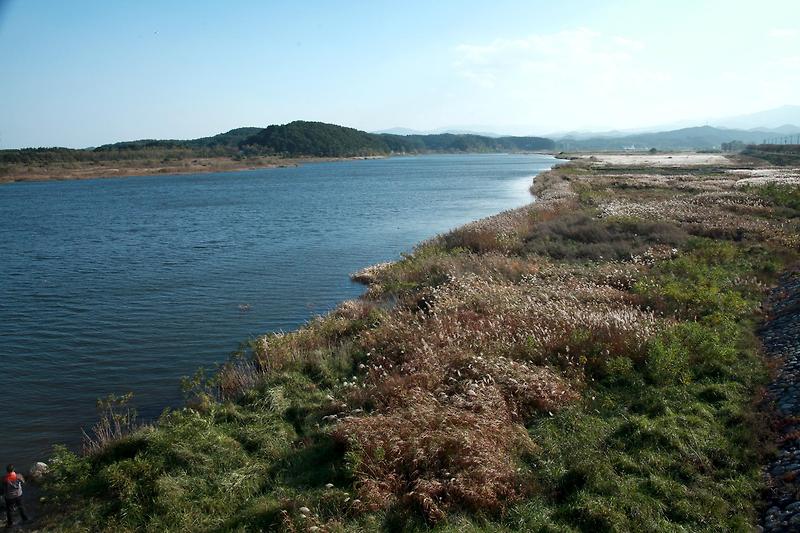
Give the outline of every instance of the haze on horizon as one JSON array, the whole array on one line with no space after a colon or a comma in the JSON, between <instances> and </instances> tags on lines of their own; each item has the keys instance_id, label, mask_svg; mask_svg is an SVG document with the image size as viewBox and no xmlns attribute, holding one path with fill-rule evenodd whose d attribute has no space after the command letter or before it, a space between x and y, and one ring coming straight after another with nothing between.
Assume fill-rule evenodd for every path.
<instances>
[{"instance_id":1,"label":"haze on horizon","mask_svg":"<svg viewBox=\"0 0 800 533\"><path fill-rule=\"evenodd\" d=\"M717 1L621 2L499 0L495 2L362 2L308 2L301 4L249 1L197 3L188 0L123 2L34 0L0 0L0 149L33 146L83 147L142 138L198 138L242 126L263 126L300 119L325 121L371 131L400 126L421 130L463 126L515 134L546 134L553 131L625 129L743 114L800 102L800 4L791 0L770 0L751 5Z\"/></svg>"}]
</instances>

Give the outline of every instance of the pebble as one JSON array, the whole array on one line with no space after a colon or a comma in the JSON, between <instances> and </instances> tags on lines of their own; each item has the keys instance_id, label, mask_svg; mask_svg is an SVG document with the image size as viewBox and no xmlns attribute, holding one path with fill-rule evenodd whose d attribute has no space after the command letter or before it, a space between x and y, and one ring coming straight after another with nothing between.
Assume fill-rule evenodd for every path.
<instances>
[{"instance_id":1,"label":"pebble","mask_svg":"<svg viewBox=\"0 0 800 533\"><path fill-rule=\"evenodd\" d=\"M764 496L765 502L756 531L781 532L800 531L800 441L796 417L800 417L800 269L783 275L778 286L769 295L769 318L760 331L760 337L768 358L781 364L773 380L767 387L767 399L774 406L779 428L778 435L779 440L778 451L770 463L764 466L763 470L768 489Z\"/></svg>"}]
</instances>

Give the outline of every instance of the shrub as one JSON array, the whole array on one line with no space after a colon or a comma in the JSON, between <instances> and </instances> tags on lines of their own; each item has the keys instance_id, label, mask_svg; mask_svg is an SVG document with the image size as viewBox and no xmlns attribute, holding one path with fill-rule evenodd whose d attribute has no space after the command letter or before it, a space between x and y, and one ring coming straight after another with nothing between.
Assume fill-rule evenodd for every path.
<instances>
[{"instance_id":1,"label":"shrub","mask_svg":"<svg viewBox=\"0 0 800 533\"><path fill-rule=\"evenodd\" d=\"M795 211L790 216L800 216L800 190L800 186L794 185L783 185L773 182L754 188L757 194L771 205L779 207Z\"/></svg>"},{"instance_id":2,"label":"shrub","mask_svg":"<svg viewBox=\"0 0 800 533\"><path fill-rule=\"evenodd\" d=\"M688 235L674 224L643 221L631 218L614 218L596 219L583 212L577 212L553 220L541 223L528 235L523 249L527 253L551 256L556 259L591 259L624 260L640 254L654 245L679 246L686 242Z\"/></svg>"},{"instance_id":3,"label":"shrub","mask_svg":"<svg viewBox=\"0 0 800 533\"><path fill-rule=\"evenodd\" d=\"M432 523L442 520L446 512L456 506L474 511L496 511L521 495L514 460L515 455L532 449L533 445L524 430L510 418L499 391L490 387L479 390L479 400L472 409L463 409L451 404L439 402L430 394L420 390L407 391L407 406L388 413L345 420L334 428L334 437L346 444L350 450L347 455L350 469L358 480L359 494L373 508L385 508L398 502L416 508Z\"/></svg>"},{"instance_id":4,"label":"shrub","mask_svg":"<svg viewBox=\"0 0 800 533\"><path fill-rule=\"evenodd\" d=\"M647 353L647 375L650 380L658 385L683 384L687 383L691 380L690 363L687 348L673 331L669 331L652 342Z\"/></svg>"},{"instance_id":5,"label":"shrub","mask_svg":"<svg viewBox=\"0 0 800 533\"><path fill-rule=\"evenodd\" d=\"M761 266L752 264L752 259L758 258L758 254L752 250L744 253L731 243L719 243L703 239L693 241L687 254L658 264L649 276L642 279L635 285L634 290L645 297L650 305L665 312L674 313L682 318L691 319L702 317L712 318L720 315L743 316L755 310L758 286L755 276ZM750 279L742 275L749 271ZM771 269L768 262L763 267Z\"/></svg>"},{"instance_id":6,"label":"shrub","mask_svg":"<svg viewBox=\"0 0 800 533\"><path fill-rule=\"evenodd\" d=\"M129 405L133 397L132 392L122 396L110 395L97 401L97 408L100 416L98 421L94 424L89 433L83 431L83 450L85 454L96 454L102 452L109 446L130 434L140 427L136 410Z\"/></svg>"}]
</instances>

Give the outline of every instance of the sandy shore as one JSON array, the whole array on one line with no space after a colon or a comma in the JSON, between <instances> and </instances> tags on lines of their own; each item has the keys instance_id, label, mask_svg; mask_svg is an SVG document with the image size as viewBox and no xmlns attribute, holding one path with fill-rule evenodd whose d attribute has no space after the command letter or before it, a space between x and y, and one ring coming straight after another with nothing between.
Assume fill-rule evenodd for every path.
<instances>
[{"instance_id":1,"label":"sandy shore","mask_svg":"<svg viewBox=\"0 0 800 533\"><path fill-rule=\"evenodd\" d=\"M623 166L651 166L674 167L705 165L729 166L734 164L727 156L720 154L694 153L679 152L675 153L637 154L601 153L586 154L585 158L592 158L604 165Z\"/></svg>"}]
</instances>

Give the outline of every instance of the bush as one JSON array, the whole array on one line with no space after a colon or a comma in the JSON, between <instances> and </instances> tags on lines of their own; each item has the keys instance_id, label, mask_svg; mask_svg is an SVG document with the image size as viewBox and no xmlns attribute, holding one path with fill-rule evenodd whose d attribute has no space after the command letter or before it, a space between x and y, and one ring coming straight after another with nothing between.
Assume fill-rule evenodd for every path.
<instances>
[{"instance_id":1,"label":"bush","mask_svg":"<svg viewBox=\"0 0 800 533\"><path fill-rule=\"evenodd\" d=\"M769 262L754 264L759 258L758 250L751 249L743 250L732 243L711 241L706 239L697 239L690 242L689 251L682 256L659 263L653 269L650 275L637 282L633 290L644 296L648 304L657 309L691 320L704 317L708 319L721 315L728 315L738 318L754 311L757 305L759 292L756 280L756 274L773 269ZM744 273L749 273L750 279Z\"/></svg>"},{"instance_id":2,"label":"bush","mask_svg":"<svg viewBox=\"0 0 800 533\"><path fill-rule=\"evenodd\" d=\"M131 434L140 426L136 410L130 406L133 394L129 393L122 396L111 395L97 401L97 409L100 415L98 422L94 424L89 433L83 431L83 450L85 454L94 454L99 453L109 446Z\"/></svg>"},{"instance_id":3,"label":"bush","mask_svg":"<svg viewBox=\"0 0 800 533\"><path fill-rule=\"evenodd\" d=\"M551 256L556 259L584 259L627 260L655 245L682 246L689 236L675 225L668 223L644 221L632 218L616 218L598 219L590 216L584 212L576 212L556 219L543 222L535 226L532 233L528 235L523 249L525 253Z\"/></svg>"},{"instance_id":4,"label":"bush","mask_svg":"<svg viewBox=\"0 0 800 533\"><path fill-rule=\"evenodd\" d=\"M772 206L784 208L794 211L791 215L795 217L800 216L800 186L794 185L783 185L773 182L755 188L758 195L765 200Z\"/></svg>"},{"instance_id":5,"label":"bush","mask_svg":"<svg viewBox=\"0 0 800 533\"><path fill-rule=\"evenodd\" d=\"M683 384L688 383L691 379L691 374L689 368L689 356L684 345L673 335L668 334L665 338L656 339L651 345L647 355L647 376L654 383L658 385Z\"/></svg>"}]
</instances>

